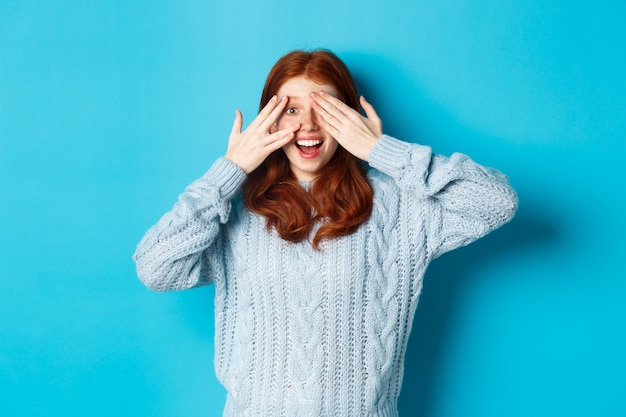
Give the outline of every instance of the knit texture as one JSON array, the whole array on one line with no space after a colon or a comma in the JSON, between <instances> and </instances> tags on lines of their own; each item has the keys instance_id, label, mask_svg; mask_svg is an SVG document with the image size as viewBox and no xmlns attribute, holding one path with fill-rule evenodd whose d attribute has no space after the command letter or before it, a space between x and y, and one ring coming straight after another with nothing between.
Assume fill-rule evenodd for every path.
<instances>
[{"instance_id":1,"label":"knit texture","mask_svg":"<svg viewBox=\"0 0 626 417\"><path fill-rule=\"evenodd\" d=\"M469 243L511 220L517 207L517 198L506 177L497 171L480 166L461 153L448 158L433 154L430 148L382 136L370 154L368 177L374 190L374 208L370 219L351 235L322 242L320 251L315 251L309 242L292 243L282 240L274 230L266 230L264 218L248 211L243 204L240 190L246 176L237 166L225 158L219 158L205 175L189 186L172 209L141 239L134 256L139 277L150 288L161 291L185 289L215 283L215 372L228 393L224 413L225 417L260 416L285 417L396 417L406 347L426 267L433 259L450 250Z\"/></svg>"}]
</instances>

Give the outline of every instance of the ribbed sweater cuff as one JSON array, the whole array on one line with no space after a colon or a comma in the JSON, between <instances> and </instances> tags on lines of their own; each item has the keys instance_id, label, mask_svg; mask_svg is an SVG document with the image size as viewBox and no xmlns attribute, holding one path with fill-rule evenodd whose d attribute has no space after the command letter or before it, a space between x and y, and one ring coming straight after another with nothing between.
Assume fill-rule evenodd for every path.
<instances>
[{"instance_id":1,"label":"ribbed sweater cuff","mask_svg":"<svg viewBox=\"0 0 626 417\"><path fill-rule=\"evenodd\" d=\"M219 190L220 196L227 198L232 197L241 186L247 177L244 171L233 162L223 157L219 157L202 178L208 182L215 185Z\"/></svg>"},{"instance_id":2,"label":"ribbed sweater cuff","mask_svg":"<svg viewBox=\"0 0 626 417\"><path fill-rule=\"evenodd\" d=\"M369 158L369 165L388 175L393 176L401 169L407 165L410 154L421 153L428 159L431 154L431 147L405 142L383 134L370 153Z\"/></svg>"}]
</instances>

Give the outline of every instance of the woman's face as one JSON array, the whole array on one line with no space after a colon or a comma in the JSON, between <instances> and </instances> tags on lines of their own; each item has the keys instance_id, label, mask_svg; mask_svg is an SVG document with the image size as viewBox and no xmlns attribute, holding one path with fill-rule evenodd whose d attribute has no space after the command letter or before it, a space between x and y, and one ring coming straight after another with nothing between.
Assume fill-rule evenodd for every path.
<instances>
[{"instance_id":1,"label":"woman's face","mask_svg":"<svg viewBox=\"0 0 626 417\"><path fill-rule=\"evenodd\" d=\"M338 98L338 93L332 85L317 83L301 76L287 80L276 93L279 98L288 97L288 102L283 113L277 121L277 130L299 123L301 128L295 132L295 138L282 148L289 161L291 169L299 181L312 181L317 177L323 167L331 160L338 146L337 141L318 125L318 116L312 107L311 93L323 91Z\"/></svg>"}]
</instances>

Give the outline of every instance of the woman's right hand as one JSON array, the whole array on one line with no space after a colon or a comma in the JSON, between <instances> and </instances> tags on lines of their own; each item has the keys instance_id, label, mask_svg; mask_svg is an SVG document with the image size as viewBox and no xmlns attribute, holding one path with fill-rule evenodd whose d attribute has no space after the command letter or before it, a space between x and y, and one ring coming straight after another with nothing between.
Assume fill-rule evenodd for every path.
<instances>
[{"instance_id":1,"label":"woman's right hand","mask_svg":"<svg viewBox=\"0 0 626 417\"><path fill-rule=\"evenodd\" d=\"M279 100L275 95L261 111L250 125L242 133L243 118L240 111L236 109L236 114L228 142L228 147L225 157L237 165L248 175L253 171L273 152L287 144L294 136L300 125L296 124L278 131L272 132L274 126L286 105L288 98L284 97Z\"/></svg>"}]
</instances>

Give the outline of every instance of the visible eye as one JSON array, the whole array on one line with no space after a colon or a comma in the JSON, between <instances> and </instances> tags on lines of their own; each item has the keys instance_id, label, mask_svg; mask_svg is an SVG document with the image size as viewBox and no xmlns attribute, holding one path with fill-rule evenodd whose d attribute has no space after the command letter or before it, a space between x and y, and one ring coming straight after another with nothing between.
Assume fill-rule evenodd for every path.
<instances>
[{"instance_id":1,"label":"visible eye","mask_svg":"<svg viewBox=\"0 0 626 417\"><path fill-rule=\"evenodd\" d=\"M285 109L285 114L290 115L292 115L296 114L297 110L295 109L297 108L289 107Z\"/></svg>"}]
</instances>

